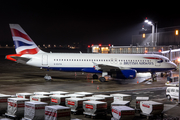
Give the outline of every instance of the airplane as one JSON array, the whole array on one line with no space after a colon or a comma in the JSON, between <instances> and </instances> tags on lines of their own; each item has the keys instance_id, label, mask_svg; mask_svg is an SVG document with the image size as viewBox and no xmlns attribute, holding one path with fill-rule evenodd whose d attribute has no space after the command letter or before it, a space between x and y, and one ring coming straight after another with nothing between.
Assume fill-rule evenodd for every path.
<instances>
[{"instance_id":1,"label":"airplane","mask_svg":"<svg viewBox=\"0 0 180 120\"><path fill-rule=\"evenodd\" d=\"M11 34L12 32L12 38L14 42L15 46L16 54L6 55L6 59L20 63L41 68L49 70L53 70L71 72L81 72L94 73L92 77L97 79L98 75L96 74L101 74L102 76L98 79L102 82L106 81L105 76L109 75L113 78L124 79L133 79L136 77L136 73L141 72L150 72L152 75L152 79L153 77L156 72L162 72L169 71L175 69L177 67L175 63L171 62L168 58L161 55L151 54L106 54L80 53L51 53L53 52L48 53L41 50L28 35L22 28L19 24L10 24Z\"/></svg>"}]
</instances>

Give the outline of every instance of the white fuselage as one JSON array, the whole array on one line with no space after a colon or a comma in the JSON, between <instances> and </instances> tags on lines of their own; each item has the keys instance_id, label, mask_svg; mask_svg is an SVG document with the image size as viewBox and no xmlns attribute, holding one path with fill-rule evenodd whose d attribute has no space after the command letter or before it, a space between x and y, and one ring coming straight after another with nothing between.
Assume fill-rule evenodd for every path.
<instances>
[{"instance_id":1,"label":"white fuselage","mask_svg":"<svg viewBox=\"0 0 180 120\"><path fill-rule=\"evenodd\" d=\"M95 73L99 73L101 71L94 70L94 65L97 64L101 64L111 66L119 67L119 69L134 69L138 72L151 72L166 71L171 70L176 68L176 65L167 58L163 56L159 55L149 54L92 54L76 53L78 54L72 53L38 53L40 54L30 55L26 54L21 56L22 57L28 57L32 59L26 63L30 65L43 68L55 70L66 71L67 71L88 72L82 70L87 69Z\"/></svg>"}]
</instances>

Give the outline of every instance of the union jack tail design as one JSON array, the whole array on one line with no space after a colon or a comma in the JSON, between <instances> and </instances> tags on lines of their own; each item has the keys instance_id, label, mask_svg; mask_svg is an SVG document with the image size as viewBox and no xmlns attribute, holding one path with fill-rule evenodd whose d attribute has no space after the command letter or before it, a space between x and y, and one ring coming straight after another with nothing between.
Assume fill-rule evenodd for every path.
<instances>
[{"instance_id":1,"label":"union jack tail design","mask_svg":"<svg viewBox=\"0 0 180 120\"><path fill-rule=\"evenodd\" d=\"M34 42L22 28L19 24L10 24L10 28L11 30L12 36L15 46L16 54L36 54L42 52Z\"/></svg>"}]
</instances>

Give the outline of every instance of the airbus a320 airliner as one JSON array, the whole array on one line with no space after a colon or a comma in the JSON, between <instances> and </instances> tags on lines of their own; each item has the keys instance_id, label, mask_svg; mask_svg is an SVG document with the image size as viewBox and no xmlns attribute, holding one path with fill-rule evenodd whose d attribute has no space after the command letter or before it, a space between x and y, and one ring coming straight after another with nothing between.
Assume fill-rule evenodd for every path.
<instances>
[{"instance_id":1,"label":"airbus a320 airliner","mask_svg":"<svg viewBox=\"0 0 180 120\"><path fill-rule=\"evenodd\" d=\"M176 69L177 66L166 57L160 55L150 54L107 54L73 53L48 53L41 50L38 47L34 42L28 35L21 27L19 24L10 24L10 28L11 30L12 36L15 46L16 54L6 55L6 59L18 62L24 64L42 68L52 70L54 70L72 72L83 72L94 73L93 78L99 77L95 74L103 74L101 75L103 76L98 79L102 82L106 81L105 80L105 76L107 75L111 75L111 77L122 79L132 79L136 77L136 73L139 72L152 72L150 73L169 71L175 69Z\"/></svg>"}]
</instances>

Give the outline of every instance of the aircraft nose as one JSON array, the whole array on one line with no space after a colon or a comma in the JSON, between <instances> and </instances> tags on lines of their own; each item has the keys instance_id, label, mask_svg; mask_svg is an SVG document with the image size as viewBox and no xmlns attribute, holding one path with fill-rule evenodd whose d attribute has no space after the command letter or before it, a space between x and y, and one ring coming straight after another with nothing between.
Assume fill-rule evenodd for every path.
<instances>
[{"instance_id":1,"label":"aircraft nose","mask_svg":"<svg viewBox=\"0 0 180 120\"><path fill-rule=\"evenodd\" d=\"M175 63L171 62L171 67L175 69L177 68L177 65Z\"/></svg>"}]
</instances>

